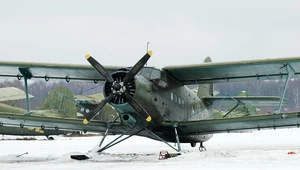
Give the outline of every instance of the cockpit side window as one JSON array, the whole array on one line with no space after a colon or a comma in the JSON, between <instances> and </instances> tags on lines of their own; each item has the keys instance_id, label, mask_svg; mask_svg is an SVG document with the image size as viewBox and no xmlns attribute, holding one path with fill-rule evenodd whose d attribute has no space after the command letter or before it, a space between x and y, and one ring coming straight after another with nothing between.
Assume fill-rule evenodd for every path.
<instances>
[{"instance_id":1,"label":"cockpit side window","mask_svg":"<svg viewBox=\"0 0 300 170\"><path fill-rule=\"evenodd\" d=\"M161 72L159 70L155 69L153 69L150 77L151 81L153 79L160 79L161 77Z\"/></svg>"}]
</instances>

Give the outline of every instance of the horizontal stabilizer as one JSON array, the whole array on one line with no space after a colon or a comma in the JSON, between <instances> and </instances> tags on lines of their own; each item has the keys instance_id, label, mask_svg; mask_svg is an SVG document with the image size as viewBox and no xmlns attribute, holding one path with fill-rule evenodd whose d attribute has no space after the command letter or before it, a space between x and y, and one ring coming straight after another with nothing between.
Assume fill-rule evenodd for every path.
<instances>
[{"instance_id":1,"label":"horizontal stabilizer","mask_svg":"<svg viewBox=\"0 0 300 170\"><path fill-rule=\"evenodd\" d=\"M26 97L26 95L24 91L20 89L13 87L6 87L4 88L0 88L0 99L1 103L3 101L18 100L21 99L25 99ZM28 94L29 98L33 98L34 96L30 94Z\"/></svg>"},{"instance_id":2,"label":"horizontal stabilizer","mask_svg":"<svg viewBox=\"0 0 300 170\"><path fill-rule=\"evenodd\" d=\"M104 99L104 97L102 93L96 93L98 94L86 95L76 95L74 96L75 100L78 104L77 106L78 112L84 116L85 118L90 112L90 110L93 110L96 106L98 104ZM119 116L109 104L106 104L100 112L95 118L95 119L100 120L112 121L116 119Z\"/></svg>"},{"instance_id":3,"label":"horizontal stabilizer","mask_svg":"<svg viewBox=\"0 0 300 170\"><path fill-rule=\"evenodd\" d=\"M101 102L102 99L103 101L104 97L102 93L97 93L99 94L85 95L87 96L81 95L76 95L74 96L75 100L83 103L93 104L97 104Z\"/></svg>"},{"instance_id":4,"label":"horizontal stabilizer","mask_svg":"<svg viewBox=\"0 0 300 170\"><path fill-rule=\"evenodd\" d=\"M276 96L234 96L230 97L226 96L207 96L209 97L204 97L203 100L204 100L211 105L227 106L232 106L236 104L237 104L238 101L243 103L241 104L244 104L254 106L278 106L279 103L281 98ZM283 99L283 104L287 104L287 99Z\"/></svg>"}]
</instances>

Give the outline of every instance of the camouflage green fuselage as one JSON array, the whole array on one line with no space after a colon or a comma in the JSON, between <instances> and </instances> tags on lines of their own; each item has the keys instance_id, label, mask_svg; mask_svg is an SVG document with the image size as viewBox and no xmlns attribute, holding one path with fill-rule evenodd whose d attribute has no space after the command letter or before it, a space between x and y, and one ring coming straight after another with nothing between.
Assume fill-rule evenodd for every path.
<instances>
[{"instance_id":1,"label":"camouflage green fuselage","mask_svg":"<svg viewBox=\"0 0 300 170\"><path fill-rule=\"evenodd\" d=\"M163 122L173 122L175 126L181 122L188 121L194 121L208 119L212 119L212 110L208 109L194 91L193 91L186 86L181 84L164 72L160 72L159 78L154 79L150 79L145 76L140 74L135 76L135 83L136 89L134 97L151 116L153 121L147 124L149 130L150 129L157 135L169 142L175 142L176 138L175 137L174 128L166 127L162 126ZM111 104L119 114L123 124L143 124L144 120L139 115L129 104L112 104ZM209 139L213 135L202 135L188 134L178 131L180 142L187 143L203 142ZM139 135L157 139L148 133L147 133L141 133Z\"/></svg>"}]
</instances>

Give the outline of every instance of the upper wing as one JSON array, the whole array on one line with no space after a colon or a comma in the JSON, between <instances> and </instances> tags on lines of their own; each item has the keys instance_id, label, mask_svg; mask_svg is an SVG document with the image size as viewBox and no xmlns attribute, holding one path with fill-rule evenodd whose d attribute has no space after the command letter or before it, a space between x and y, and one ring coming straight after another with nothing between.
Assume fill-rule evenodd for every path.
<instances>
[{"instance_id":1,"label":"upper wing","mask_svg":"<svg viewBox=\"0 0 300 170\"><path fill-rule=\"evenodd\" d=\"M4 88L0 88L0 101L5 101L14 100L25 99L26 97L26 95L24 91L20 89L13 87L6 87ZM34 96L30 94L29 93L29 98L33 98Z\"/></svg>"},{"instance_id":2,"label":"upper wing","mask_svg":"<svg viewBox=\"0 0 300 170\"><path fill-rule=\"evenodd\" d=\"M300 115L299 111L294 113L276 114L257 116L253 116L233 118L214 119L206 120L194 121L182 122L178 124L178 130L183 133L187 135L198 134L205 134L224 133L228 133L232 131L240 131L254 129L258 129L258 130L266 128L270 128L274 129L276 128L291 127L300 127ZM167 126L171 126L175 123L171 122L166 122L165 125Z\"/></svg>"},{"instance_id":3,"label":"upper wing","mask_svg":"<svg viewBox=\"0 0 300 170\"><path fill-rule=\"evenodd\" d=\"M34 78L53 79L66 79L67 81L72 80L100 81L104 81L105 80L103 76L96 71L92 66L88 65L63 64L38 63L16 62L8 62L0 61L0 76L5 77L17 77L19 78L24 76L20 73L20 69L26 70L26 74L31 74L33 79ZM106 66L105 69L110 73L117 71L117 70L122 67L114 66Z\"/></svg>"},{"instance_id":4,"label":"upper wing","mask_svg":"<svg viewBox=\"0 0 300 170\"><path fill-rule=\"evenodd\" d=\"M194 65L178 66L172 66L164 67L163 69L172 75L176 79L184 84L197 84L240 81L251 79L276 79L285 78L287 75L287 66L289 66L296 76L300 76L300 57L296 57L294 58L285 58L273 59L257 60L234 62L212 63L207 63ZM40 63L14 62L10 62L0 61L0 76L7 77L23 77L20 71L20 69L26 70L33 78L57 79L76 80L82 80L103 81L105 80L92 66L88 65L62 64ZM105 66L105 69L110 73L118 70L123 67L113 66Z\"/></svg>"},{"instance_id":5,"label":"upper wing","mask_svg":"<svg viewBox=\"0 0 300 170\"><path fill-rule=\"evenodd\" d=\"M288 73L287 66L291 68L291 72L298 76L300 75L300 57L296 57L292 58L283 58L271 59L257 60L245 61L233 62L211 63L206 63L193 65L179 66L170 66L162 68L170 74L179 81L184 84L200 84L213 83L230 82L250 80L256 80L277 79L286 78Z\"/></svg>"}]
</instances>

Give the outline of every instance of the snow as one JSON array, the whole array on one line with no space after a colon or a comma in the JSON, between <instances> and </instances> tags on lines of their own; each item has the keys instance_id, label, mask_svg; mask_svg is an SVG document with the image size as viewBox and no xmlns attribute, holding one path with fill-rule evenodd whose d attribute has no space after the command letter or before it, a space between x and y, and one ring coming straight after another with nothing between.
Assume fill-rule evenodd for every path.
<instances>
[{"instance_id":1,"label":"snow","mask_svg":"<svg viewBox=\"0 0 300 170\"><path fill-rule=\"evenodd\" d=\"M29 170L54 169L68 169L77 170L87 169L91 170L98 169L137 169L148 170L162 169L166 170L183 169L204 169L208 170L213 169L231 170L238 169L270 169L274 170L281 169L298 169L300 165L300 137L298 137L300 129L285 129L283 130L266 130L244 133L215 134L213 138L203 145L207 148L207 152L198 152L198 146L192 149L189 144L182 144L182 155L172 158L164 160L158 160L158 155L161 150L167 150L171 153L176 152L163 143L142 137L133 137L107 150L101 155L95 154L92 150L99 142L101 137L97 136L89 137L69 137L55 136L55 140L51 141L45 140L45 137L36 137L37 140L15 140L16 137L8 136L0 137L0 170L15 169ZM86 153L90 151L88 154L92 159L84 161L71 160L69 155ZM113 140L116 136L110 136L104 141L108 142ZM288 152L294 152L297 154L288 154Z\"/></svg>"}]
</instances>

